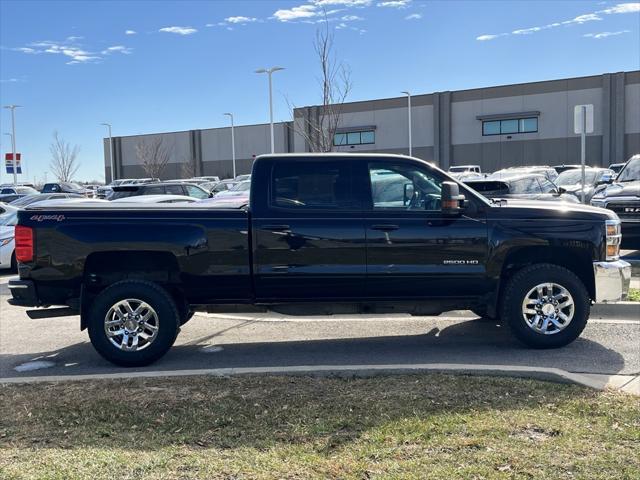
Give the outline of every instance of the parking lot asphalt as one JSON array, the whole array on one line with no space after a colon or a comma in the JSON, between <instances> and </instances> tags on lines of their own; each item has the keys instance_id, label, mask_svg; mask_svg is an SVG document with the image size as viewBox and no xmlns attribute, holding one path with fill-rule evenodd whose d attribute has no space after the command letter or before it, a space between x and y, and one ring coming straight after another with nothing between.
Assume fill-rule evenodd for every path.
<instances>
[{"instance_id":1,"label":"parking lot asphalt","mask_svg":"<svg viewBox=\"0 0 640 480\"><path fill-rule=\"evenodd\" d=\"M610 318L591 321L580 338L569 346L553 350L534 350L523 347L512 338L507 328L488 320L474 318L472 314L447 314L437 317L414 317L406 315L336 316L293 317L270 313L234 314L199 314L183 327L175 346L162 360L142 369L122 369L103 360L92 348L86 332L80 332L78 317L33 320L28 318L24 309L6 304L8 274L0 277L0 378L98 374L144 371L163 371L307 365L402 365L436 363L506 365L558 368L574 373L634 375L640 373L640 318L636 320Z\"/></svg>"}]
</instances>

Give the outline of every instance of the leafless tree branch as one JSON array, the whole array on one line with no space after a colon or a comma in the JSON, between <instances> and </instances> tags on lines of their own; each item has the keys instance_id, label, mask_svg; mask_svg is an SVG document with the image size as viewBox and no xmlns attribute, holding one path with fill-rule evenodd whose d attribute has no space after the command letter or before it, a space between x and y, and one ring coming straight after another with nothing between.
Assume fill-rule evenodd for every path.
<instances>
[{"instance_id":1,"label":"leafless tree branch","mask_svg":"<svg viewBox=\"0 0 640 480\"><path fill-rule=\"evenodd\" d=\"M50 164L50 168L55 177L61 182L68 182L72 180L80 166L77 157L80 149L78 145L72 145L60 137L57 131L53 132L53 140L49 148L51 156Z\"/></svg>"},{"instance_id":2,"label":"leafless tree branch","mask_svg":"<svg viewBox=\"0 0 640 480\"><path fill-rule=\"evenodd\" d=\"M321 88L322 105L317 108L318 113L315 118L311 118L307 115L302 116L302 122L296 122L294 117L294 130L304 138L312 152L331 152L334 147L333 143L335 134L339 126L342 107L352 89L351 70L345 63L336 60L334 45L334 36L325 14L324 23L317 29L313 47L320 67L320 74L318 81Z\"/></svg>"},{"instance_id":3,"label":"leafless tree branch","mask_svg":"<svg viewBox=\"0 0 640 480\"><path fill-rule=\"evenodd\" d=\"M172 148L165 146L161 135L149 140L141 140L135 145L136 155L140 161L143 169L146 175L152 178L160 178L168 163L171 157Z\"/></svg>"}]
</instances>

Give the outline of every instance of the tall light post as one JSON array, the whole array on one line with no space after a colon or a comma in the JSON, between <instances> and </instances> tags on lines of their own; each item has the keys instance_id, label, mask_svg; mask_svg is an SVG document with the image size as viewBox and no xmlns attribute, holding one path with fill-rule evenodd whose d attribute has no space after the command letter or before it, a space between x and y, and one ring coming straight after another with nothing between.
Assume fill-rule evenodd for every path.
<instances>
[{"instance_id":1,"label":"tall light post","mask_svg":"<svg viewBox=\"0 0 640 480\"><path fill-rule=\"evenodd\" d=\"M272 90L272 74L277 71L285 69L282 67L272 67L267 69L263 68L256 70L255 73L264 73L268 74L269 92L269 100L270 122L270 128L271 150L271 154L275 153L274 148L274 136L273 113Z\"/></svg>"},{"instance_id":2,"label":"tall light post","mask_svg":"<svg viewBox=\"0 0 640 480\"><path fill-rule=\"evenodd\" d=\"M412 115L411 100L411 96L410 92L406 91L405 91L400 92L406 95L407 95L408 107L408 134L409 152L409 156L412 156Z\"/></svg>"},{"instance_id":3,"label":"tall light post","mask_svg":"<svg viewBox=\"0 0 640 480\"><path fill-rule=\"evenodd\" d=\"M17 169L16 146L15 123L15 109L22 106L13 104L11 105L7 105L3 107L11 110L12 128L12 132L11 136L12 140L13 169L13 173L14 185L18 184L17 183Z\"/></svg>"},{"instance_id":4,"label":"tall light post","mask_svg":"<svg viewBox=\"0 0 640 480\"><path fill-rule=\"evenodd\" d=\"M229 116L230 117L231 125L231 137L232 155L233 177L234 179L236 176L236 159L235 148L234 125L234 118L232 113L224 113L225 116Z\"/></svg>"},{"instance_id":5,"label":"tall light post","mask_svg":"<svg viewBox=\"0 0 640 480\"><path fill-rule=\"evenodd\" d=\"M108 127L109 143L110 162L111 172L111 181L113 182L115 179L115 169L113 152L112 131L112 125L109 123L104 122L104 123L99 124Z\"/></svg>"}]
</instances>

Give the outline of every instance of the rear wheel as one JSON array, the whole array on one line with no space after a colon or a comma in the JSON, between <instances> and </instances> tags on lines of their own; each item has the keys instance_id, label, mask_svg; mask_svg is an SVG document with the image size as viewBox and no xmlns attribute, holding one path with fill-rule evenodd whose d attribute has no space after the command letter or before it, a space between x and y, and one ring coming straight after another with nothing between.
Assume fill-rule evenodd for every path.
<instances>
[{"instance_id":1,"label":"rear wheel","mask_svg":"<svg viewBox=\"0 0 640 480\"><path fill-rule=\"evenodd\" d=\"M88 322L88 331L92 344L99 354L109 361L117 365L128 367L142 366L150 364L162 357L174 343L179 330L179 316L175 303L169 294L160 286L151 282L136 280L125 280L112 285L99 294L92 304Z\"/></svg>"},{"instance_id":2,"label":"rear wheel","mask_svg":"<svg viewBox=\"0 0 640 480\"><path fill-rule=\"evenodd\" d=\"M15 252L15 250L12 254L11 258L11 262L10 266L11 272L17 272L17 262Z\"/></svg>"},{"instance_id":3,"label":"rear wheel","mask_svg":"<svg viewBox=\"0 0 640 480\"><path fill-rule=\"evenodd\" d=\"M536 348L555 348L569 344L578 337L586 326L590 311L590 302L588 293L582 281L570 270L553 264L538 264L523 268L507 282L501 304L501 318L507 322L515 336L526 345Z\"/></svg>"}]
</instances>

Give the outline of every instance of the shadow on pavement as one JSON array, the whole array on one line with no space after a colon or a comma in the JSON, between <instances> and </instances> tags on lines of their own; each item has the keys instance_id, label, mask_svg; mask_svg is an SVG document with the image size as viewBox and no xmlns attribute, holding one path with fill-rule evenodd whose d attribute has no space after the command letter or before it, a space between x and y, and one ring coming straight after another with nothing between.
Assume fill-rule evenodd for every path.
<instances>
[{"instance_id":1,"label":"shadow on pavement","mask_svg":"<svg viewBox=\"0 0 640 480\"><path fill-rule=\"evenodd\" d=\"M117 368L99 357L88 342L78 343L56 351L25 355L0 355L0 368L2 376L13 376L94 374L118 372L277 366L312 365L354 365L438 363L479 364L554 367L577 373L595 373L612 374L621 373L626 364L621 354L589 339L580 338L567 347L549 350L535 350L524 347L511 336L507 328L485 319L479 319L460 322L442 329L434 328L422 334L341 339L247 343L214 343L222 349L206 350L213 345L210 340L220 335L223 329L184 345L174 346L164 358L149 367L138 369ZM47 369L20 373L14 371L14 366L34 360L49 360L55 362L55 366ZM246 322L236 328L241 328L254 322Z\"/></svg>"}]
</instances>

